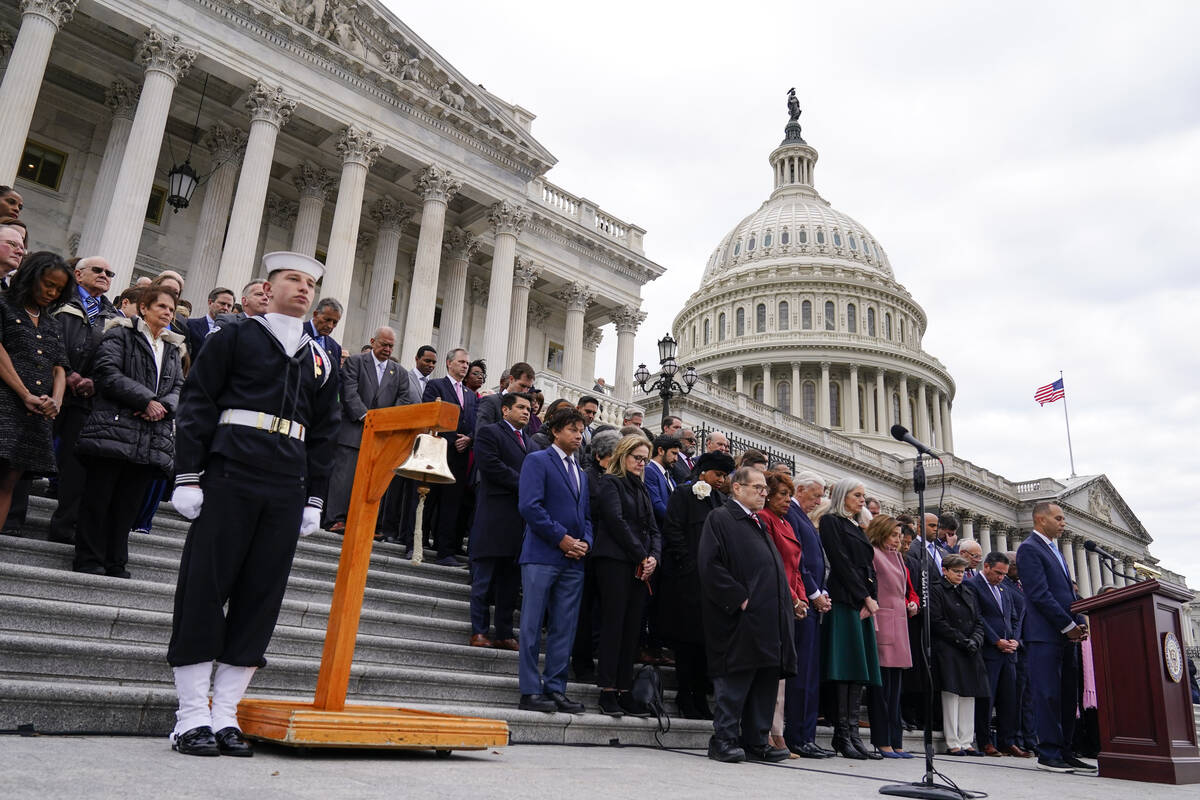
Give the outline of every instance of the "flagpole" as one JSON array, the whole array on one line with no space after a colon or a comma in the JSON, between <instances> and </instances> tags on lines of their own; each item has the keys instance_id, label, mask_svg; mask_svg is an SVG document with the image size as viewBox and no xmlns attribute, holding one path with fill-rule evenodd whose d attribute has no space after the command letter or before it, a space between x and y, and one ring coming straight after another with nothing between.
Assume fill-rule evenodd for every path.
<instances>
[{"instance_id":1,"label":"flagpole","mask_svg":"<svg viewBox=\"0 0 1200 800\"><path fill-rule=\"evenodd\" d=\"M1075 479L1076 475L1073 458L1073 451L1070 434L1069 424L1069 420L1065 390L1065 382L1064 385L1063 399L1064 405L1064 420L1065 420L1071 471L1070 477ZM1060 381L1063 381L1063 374L1060 369Z\"/></svg>"}]
</instances>

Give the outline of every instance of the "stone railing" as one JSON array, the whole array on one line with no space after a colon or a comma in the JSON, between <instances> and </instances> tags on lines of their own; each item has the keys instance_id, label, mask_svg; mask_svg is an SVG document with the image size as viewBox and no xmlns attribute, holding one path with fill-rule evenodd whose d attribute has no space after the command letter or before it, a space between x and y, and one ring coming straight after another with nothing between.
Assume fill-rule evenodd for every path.
<instances>
[{"instance_id":1,"label":"stone railing","mask_svg":"<svg viewBox=\"0 0 1200 800\"><path fill-rule=\"evenodd\" d=\"M710 344L685 349L681 347L680 361L692 361L729 355L732 347L736 346L737 350L750 349L760 349L773 344L796 345L798 334L806 347L825 344L878 350L924 361L937 370L946 372L946 367L935 357L922 351L910 341L904 344L884 338L846 332L794 328L786 330L735 336L731 335L720 341L710 340ZM677 338L683 342L685 330L676 330ZM698 336L702 336L702 322L697 322Z\"/></svg>"},{"instance_id":2,"label":"stone railing","mask_svg":"<svg viewBox=\"0 0 1200 800\"><path fill-rule=\"evenodd\" d=\"M595 422L620 426L626 404L608 395L594 391L590 388L569 383L560 376L550 372L538 372L536 386L542 393L546 403L548 404L559 398L565 399L574 404L584 395L596 396L600 401L600 407Z\"/></svg>"},{"instance_id":3,"label":"stone railing","mask_svg":"<svg viewBox=\"0 0 1200 800\"><path fill-rule=\"evenodd\" d=\"M639 254L644 254L643 245L644 230L603 211L593 202L573 194L539 177L529 184L528 197L534 203L558 216L566 218L605 238L619 243Z\"/></svg>"}]
</instances>

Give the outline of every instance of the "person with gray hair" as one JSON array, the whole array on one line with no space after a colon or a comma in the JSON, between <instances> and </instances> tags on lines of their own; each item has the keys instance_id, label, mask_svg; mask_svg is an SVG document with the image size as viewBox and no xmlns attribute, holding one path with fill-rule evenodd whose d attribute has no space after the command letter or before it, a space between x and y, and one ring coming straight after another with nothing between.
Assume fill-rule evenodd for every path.
<instances>
[{"instance_id":1,"label":"person with gray hair","mask_svg":"<svg viewBox=\"0 0 1200 800\"><path fill-rule=\"evenodd\" d=\"M304 326L304 332L312 339L317 342L328 355L337 368L336 372L340 375L340 369L343 363L343 353L341 345L332 338L332 333L340 321L343 315L343 308L340 302L334 298L326 297L318 300L313 310L311 319Z\"/></svg>"},{"instance_id":2,"label":"person with gray hair","mask_svg":"<svg viewBox=\"0 0 1200 800\"><path fill-rule=\"evenodd\" d=\"M882 759L881 753L866 750L858 732L858 722L864 685L878 686L882 684L873 619L879 608L874 563L874 550L857 521L866 501L866 487L856 478L843 478L834 485L830 499L830 512L819 520L819 534L829 566L828 591L833 606L822 627L824 680L834 682L836 703L832 748L844 757L852 759Z\"/></svg>"}]
</instances>

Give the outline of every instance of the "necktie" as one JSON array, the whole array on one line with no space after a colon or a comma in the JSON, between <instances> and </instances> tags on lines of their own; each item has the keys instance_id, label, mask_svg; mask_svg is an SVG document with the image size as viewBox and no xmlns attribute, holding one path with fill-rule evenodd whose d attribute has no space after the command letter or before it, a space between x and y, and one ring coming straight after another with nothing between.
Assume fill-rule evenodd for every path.
<instances>
[{"instance_id":1,"label":"necktie","mask_svg":"<svg viewBox=\"0 0 1200 800\"><path fill-rule=\"evenodd\" d=\"M578 477L574 469L574 463L570 456L564 456L564 462L572 484L577 494L579 493L580 487Z\"/></svg>"},{"instance_id":2,"label":"necktie","mask_svg":"<svg viewBox=\"0 0 1200 800\"><path fill-rule=\"evenodd\" d=\"M462 406L464 405L464 397L461 383L454 381L454 386L456 393L459 405Z\"/></svg>"},{"instance_id":3,"label":"necktie","mask_svg":"<svg viewBox=\"0 0 1200 800\"><path fill-rule=\"evenodd\" d=\"M1051 546L1060 563L1069 580L1070 578L1070 572L1068 568L1064 557L1061 551L1057 547Z\"/></svg>"},{"instance_id":4,"label":"necktie","mask_svg":"<svg viewBox=\"0 0 1200 800\"><path fill-rule=\"evenodd\" d=\"M525 445L522 434L520 430L514 429L514 432L523 450L525 449Z\"/></svg>"},{"instance_id":5,"label":"necktie","mask_svg":"<svg viewBox=\"0 0 1200 800\"><path fill-rule=\"evenodd\" d=\"M85 310L89 323L93 321L99 313L101 305L100 300L95 297L88 296L83 299Z\"/></svg>"},{"instance_id":6,"label":"necktie","mask_svg":"<svg viewBox=\"0 0 1200 800\"><path fill-rule=\"evenodd\" d=\"M989 585L993 594L998 607L1003 611L1003 606L1001 594L999 587L995 585L991 585L989 582Z\"/></svg>"},{"instance_id":7,"label":"necktie","mask_svg":"<svg viewBox=\"0 0 1200 800\"><path fill-rule=\"evenodd\" d=\"M669 490L673 492L676 487L676 485L669 471L664 470L664 474L666 478Z\"/></svg>"}]
</instances>

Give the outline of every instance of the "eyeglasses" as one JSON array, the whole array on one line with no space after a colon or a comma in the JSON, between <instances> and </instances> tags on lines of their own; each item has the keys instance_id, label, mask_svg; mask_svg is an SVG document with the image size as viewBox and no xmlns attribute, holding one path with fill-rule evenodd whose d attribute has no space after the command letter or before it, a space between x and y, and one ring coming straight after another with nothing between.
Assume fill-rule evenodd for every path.
<instances>
[{"instance_id":1,"label":"eyeglasses","mask_svg":"<svg viewBox=\"0 0 1200 800\"><path fill-rule=\"evenodd\" d=\"M102 274L106 276L111 279L116 277L116 272L111 270L105 269L101 267L91 266L93 267L89 267L90 271L98 275Z\"/></svg>"},{"instance_id":2,"label":"eyeglasses","mask_svg":"<svg viewBox=\"0 0 1200 800\"><path fill-rule=\"evenodd\" d=\"M634 455L630 457L632 457L637 463L642 464L646 463L650 460L648 456Z\"/></svg>"},{"instance_id":3,"label":"eyeglasses","mask_svg":"<svg viewBox=\"0 0 1200 800\"><path fill-rule=\"evenodd\" d=\"M739 485L745 486L750 488L761 494L767 494L768 490L766 484L757 484L739 483Z\"/></svg>"}]
</instances>

